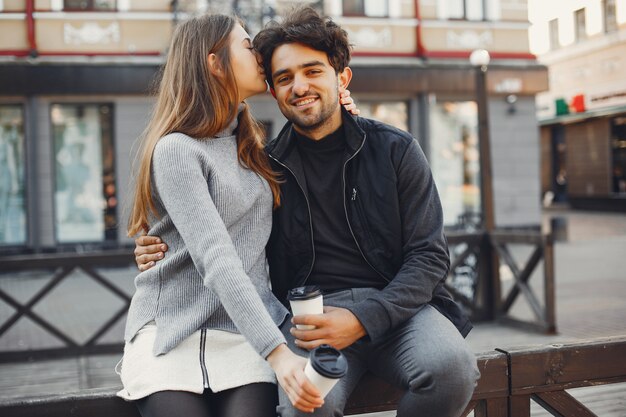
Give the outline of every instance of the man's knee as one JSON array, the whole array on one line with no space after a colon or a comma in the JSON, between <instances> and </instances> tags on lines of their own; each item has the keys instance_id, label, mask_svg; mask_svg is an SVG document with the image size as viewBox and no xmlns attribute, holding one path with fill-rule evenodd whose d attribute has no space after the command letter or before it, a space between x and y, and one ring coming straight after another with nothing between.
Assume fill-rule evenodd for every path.
<instances>
[{"instance_id":1,"label":"man's knee","mask_svg":"<svg viewBox=\"0 0 626 417\"><path fill-rule=\"evenodd\" d=\"M409 417L417 415L429 415L447 417L458 417L471 399L479 374L476 364L476 360L473 354L460 350L452 349L449 354L439 355L437 360L432 360L426 368L409 375L408 390L400 402L397 416L402 417Z\"/></svg>"},{"instance_id":2,"label":"man's knee","mask_svg":"<svg viewBox=\"0 0 626 417\"><path fill-rule=\"evenodd\" d=\"M431 357L425 368L417 371L412 375L409 375L408 386L408 391L415 394L426 393L430 392L431 395L442 396L452 399L458 399L462 401L470 399L480 374L477 367L477 362L474 354L464 345L462 346L453 346L448 349L440 350L438 355Z\"/></svg>"}]
</instances>

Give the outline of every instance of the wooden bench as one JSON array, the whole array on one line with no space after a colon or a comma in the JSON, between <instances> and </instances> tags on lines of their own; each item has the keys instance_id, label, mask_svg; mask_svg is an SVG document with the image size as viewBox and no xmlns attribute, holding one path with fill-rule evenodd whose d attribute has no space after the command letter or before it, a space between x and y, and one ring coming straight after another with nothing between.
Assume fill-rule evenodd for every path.
<instances>
[{"instance_id":1,"label":"wooden bench","mask_svg":"<svg viewBox=\"0 0 626 417\"><path fill-rule=\"evenodd\" d=\"M510 392L510 408L515 411L510 417L523 417L530 416L530 403L531 399L555 416L572 417L591 417L596 415L564 390L581 387L595 386L614 383L626 382L626 337L600 339L579 343L552 345L531 349L512 349L507 351L511 371Z\"/></svg>"},{"instance_id":2,"label":"wooden bench","mask_svg":"<svg viewBox=\"0 0 626 417\"><path fill-rule=\"evenodd\" d=\"M115 389L106 388L59 395L54 395L16 400L0 400L0 417L29 417L34 416L59 417L63 416L82 417L141 417L133 404L122 400L115 396ZM368 373L363 379L349 400L345 411L346 415L394 410L401 395L401 391ZM484 401L505 400L508 394L507 359L506 354L495 351L478 355L478 364L482 375L474 394L473 403Z\"/></svg>"},{"instance_id":3,"label":"wooden bench","mask_svg":"<svg viewBox=\"0 0 626 417\"><path fill-rule=\"evenodd\" d=\"M467 416L473 409L475 417L529 417L531 399L556 416L569 417L592 417L596 415L564 390L572 388L622 382L626 382L626 337L621 337L520 349L498 350L477 355L481 376L470 402L462 416ZM64 416L85 417L140 417L135 406L116 397L113 389L99 389L73 394L57 395L19 400L0 400L0 415L4 417L25 417L29 416L56 417ZM370 375L366 375L350 398L346 407L346 415L394 410L401 394L399 390Z\"/></svg>"}]
</instances>

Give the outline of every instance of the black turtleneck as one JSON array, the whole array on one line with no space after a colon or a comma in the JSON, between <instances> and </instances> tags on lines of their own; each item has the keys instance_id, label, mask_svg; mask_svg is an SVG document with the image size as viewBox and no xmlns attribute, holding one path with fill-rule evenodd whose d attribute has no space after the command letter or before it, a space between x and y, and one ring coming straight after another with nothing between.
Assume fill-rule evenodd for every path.
<instances>
[{"instance_id":1,"label":"black turtleneck","mask_svg":"<svg viewBox=\"0 0 626 417\"><path fill-rule=\"evenodd\" d=\"M365 261L358 248L349 228L344 207L342 174L344 164L348 158L344 130L341 126L338 130L319 140L313 140L296 132L296 140L306 180L312 219L315 260L312 273L307 281L308 285L319 285L324 292L329 292L358 287L373 287L382 288L384 284L378 275Z\"/></svg>"}]
</instances>

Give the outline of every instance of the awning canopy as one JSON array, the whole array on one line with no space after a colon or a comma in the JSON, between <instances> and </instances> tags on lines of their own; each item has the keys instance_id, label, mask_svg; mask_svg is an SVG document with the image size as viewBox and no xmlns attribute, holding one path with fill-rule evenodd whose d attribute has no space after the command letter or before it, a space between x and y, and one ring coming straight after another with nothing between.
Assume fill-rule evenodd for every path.
<instances>
[{"instance_id":1,"label":"awning canopy","mask_svg":"<svg viewBox=\"0 0 626 417\"><path fill-rule=\"evenodd\" d=\"M543 119L538 122L540 126L547 126L561 124L563 125L581 122L590 119L602 117L608 117L621 114L626 113L626 104L621 106L610 107L599 109L589 110L584 112L567 114L547 119Z\"/></svg>"},{"instance_id":2,"label":"awning canopy","mask_svg":"<svg viewBox=\"0 0 626 417\"><path fill-rule=\"evenodd\" d=\"M162 62L162 58L153 59L121 60L115 62L81 60L48 62L44 61L27 61L0 62L0 96L71 94L145 94L151 91ZM414 94L423 92L466 93L473 94L475 90L475 68L466 60L426 60L415 58L402 59L386 58L365 58L355 57L350 65L354 74L350 87L353 92ZM487 90L493 94L534 94L548 89L548 73L546 67L533 61L495 61L489 68L487 79Z\"/></svg>"}]
</instances>

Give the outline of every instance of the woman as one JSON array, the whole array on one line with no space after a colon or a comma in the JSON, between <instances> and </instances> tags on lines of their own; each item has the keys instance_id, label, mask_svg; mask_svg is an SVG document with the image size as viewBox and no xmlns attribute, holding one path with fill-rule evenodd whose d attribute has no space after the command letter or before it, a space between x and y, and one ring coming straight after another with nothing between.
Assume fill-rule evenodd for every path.
<instances>
[{"instance_id":1,"label":"woman","mask_svg":"<svg viewBox=\"0 0 626 417\"><path fill-rule=\"evenodd\" d=\"M125 350L120 374L124 387L117 395L129 400L135 400L143 417L178 415L197 416L275 416L276 394L275 377L301 411L311 412L323 403L318 391L304 376L305 359L290 352L278 327L288 312L270 291L264 249L270 232L272 206L279 205L278 181L264 154L261 128L253 119L244 100L267 89L248 35L233 17L216 15L193 18L177 26L163 71L156 107L143 139L132 212L129 222L129 236L138 235L148 223L148 234L162 237L170 245L167 254L156 266L139 274L135 279L136 291L131 303L125 333Z\"/></svg>"}]
</instances>

